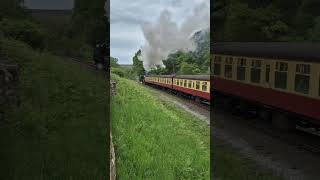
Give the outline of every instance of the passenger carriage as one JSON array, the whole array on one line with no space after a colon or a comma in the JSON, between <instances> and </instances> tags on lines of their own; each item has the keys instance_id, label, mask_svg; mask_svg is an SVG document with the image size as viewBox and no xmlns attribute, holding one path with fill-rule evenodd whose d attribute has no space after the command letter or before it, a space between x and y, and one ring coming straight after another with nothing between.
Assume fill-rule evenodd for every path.
<instances>
[{"instance_id":1,"label":"passenger carriage","mask_svg":"<svg viewBox=\"0 0 320 180\"><path fill-rule=\"evenodd\" d=\"M189 96L198 101L205 101L209 102L210 100L210 76L208 75L182 75L178 76L164 75L150 75L145 77L145 83L150 85L154 85L158 87L170 90L176 93L183 94Z\"/></svg>"},{"instance_id":2,"label":"passenger carriage","mask_svg":"<svg viewBox=\"0 0 320 180\"><path fill-rule=\"evenodd\" d=\"M246 107L250 104L254 104L259 109L259 113L264 116L271 116L274 124L283 128L292 127L296 122L296 118L307 120L320 126L320 45L311 43L213 43L212 48L213 53L211 64L213 91L213 95L218 102L223 102L225 105L236 104Z\"/></svg>"}]
</instances>

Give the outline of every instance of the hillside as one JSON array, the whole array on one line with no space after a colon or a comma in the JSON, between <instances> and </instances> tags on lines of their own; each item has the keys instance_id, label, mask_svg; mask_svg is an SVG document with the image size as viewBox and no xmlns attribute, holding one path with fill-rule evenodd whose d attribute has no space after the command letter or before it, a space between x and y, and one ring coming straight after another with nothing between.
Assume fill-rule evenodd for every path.
<instances>
[{"instance_id":1,"label":"hillside","mask_svg":"<svg viewBox=\"0 0 320 180\"><path fill-rule=\"evenodd\" d=\"M87 179L93 177L97 177L97 179L107 179L107 174L108 157L107 154L108 148L107 144L108 134L108 120L106 114L108 108L108 89L103 75L92 72L85 66L71 61L65 58L54 56L48 53L40 53L32 49L23 43L0 38L0 44L1 54L5 54L7 58L18 64L20 68L19 77L18 94L20 101L19 106L5 107L5 121L0 121L0 179L23 179L27 180L42 179Z\"/></svg>"},{"instance_id":2,"label":"hillside","mask_svg":"<svg viewBox=\"0 0 320 180\"><path fill-rule=\"evenodd\" d=\"M122 68L128 69L132 69L133 67L133 65L131 64L120 64L118 65Z\"/></svg>"}]
</instances>

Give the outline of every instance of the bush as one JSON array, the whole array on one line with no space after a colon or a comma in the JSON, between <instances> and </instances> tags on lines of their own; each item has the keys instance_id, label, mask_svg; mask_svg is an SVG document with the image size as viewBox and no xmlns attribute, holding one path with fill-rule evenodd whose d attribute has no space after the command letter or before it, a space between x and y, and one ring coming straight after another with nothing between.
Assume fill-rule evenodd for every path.
<instances>
[{"instance_id":1,"label":"bush","mask_svg":"<svg viewBox=\"0 0 320 180\"><path fill-rule=\"evenodd\" d=\"M123 77L124 77L125 73L124 70L123 70L119 68L111 68L111 73L117 74L118 76Z\"/></svg>"},{"instance_id":2,"label":"bush","mask_svg":"<svg viewBox=\"0 0 320 180\"><path fill-rule=\"evenodd\" d=\"M4 19L0 21L0 31L6 36L12 38L16 40L22 41L26 43L32 47L36 49L43 49L45 46L45 40L46 38L44 30L34 23L29 20L20 20L8 19Z\"/></svg>"},{"instance_id":3,"label":"bush","mask_svg":"<svg viewBox=\"0 0 320 180\"><path fill-rule=\"evenodd\" d=\"M76 57L80 57L86 59L92 59L93 49L92 47L85 43L81 40L77 39L72 39L67 37L56 35L50 35L48 39L47 47L48 51L51 51L58 55L63 56Z\"/></svg>"}]
</instances>

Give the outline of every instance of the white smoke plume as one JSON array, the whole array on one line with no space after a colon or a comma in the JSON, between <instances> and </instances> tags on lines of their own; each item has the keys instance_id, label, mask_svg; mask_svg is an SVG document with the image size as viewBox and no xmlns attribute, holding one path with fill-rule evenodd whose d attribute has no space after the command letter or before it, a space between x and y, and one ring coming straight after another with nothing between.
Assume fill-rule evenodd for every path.
<instances>
[{"instance_id":1,"label":"white smoke plume","mask_svg":"<svg viewBox=\"0 0 320 180\"><path fill-rule=\"evenodd\" d=\"M150 23L146 23L142 25L143 32L146 43L142 48L142 56L139 58L143 61L144 69L149 70L156 65L163 65L162 60L166 59L169 54L173 52L178 50L187 51L193 51L195 48L194 42L191 39L192 35L196 32L203 29L209 29L210 25L210 8L209 1L202 3L195 7L191 16L185 18L181 26L178 26L178 23L172 21L171 13L167 10L163 11L158 19L154 24Z\"/></svg>"}]
</instances>

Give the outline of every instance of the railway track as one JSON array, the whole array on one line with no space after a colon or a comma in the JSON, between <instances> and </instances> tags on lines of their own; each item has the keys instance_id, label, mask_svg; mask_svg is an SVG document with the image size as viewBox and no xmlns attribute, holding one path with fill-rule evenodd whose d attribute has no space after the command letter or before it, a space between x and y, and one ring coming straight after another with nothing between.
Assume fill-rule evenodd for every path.
<instances>
[{"instance_id":1,"label":"railway track","mask_svg":"<svg viewBox=\"0 0 320 180\"><path fill-rule=\"evenodd\" d=\"M235 114L229 115L231 119L237 120L241 120L241 122L252 128L254 128L259 131L271 137L279 140L282 142L295 147L299 150L303 150L314 154L320 156L320 137L300 130L301 129L297 126L295 130L291 132L282 132L273 128L270 123L266 122L258 117L254 117L255 115L253 111L251 117L252 118L245 117L241 114ZM213 113L221 113L225 114L228 113L221 109L217 109L213 111L215 112Z\"/></svg>"},{"instance_id":2,"label":"railway track","mask_svg":"<svg viewBox=\"0 0 320 180\"><path fill-rule=\"evenodd\" d=\"M208 111L210 111L210 104L208 104L204 102L197 102L191 99L190 98L190 97L184 95L180 95L175 93L172 91L166 90L162 90L163 91L167 92L169 94L179 97L183 98L186 102L187 100L189 104L190 103L199 107ZM159 89L160 90L162 89L160 89L153 86L150 86L146 85L144 86L150 87L155 89Z\"/></svg>"}]
</instances>

